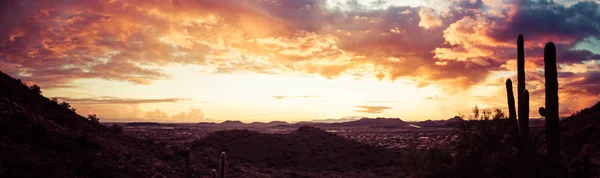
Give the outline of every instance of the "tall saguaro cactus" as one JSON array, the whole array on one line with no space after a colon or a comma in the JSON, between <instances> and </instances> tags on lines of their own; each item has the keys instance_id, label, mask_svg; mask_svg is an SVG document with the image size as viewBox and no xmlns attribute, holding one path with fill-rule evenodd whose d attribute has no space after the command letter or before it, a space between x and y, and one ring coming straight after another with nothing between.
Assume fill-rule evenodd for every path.
<instances>
[{"instance_id":1,"label":"tall saguaro cactus","mask_svg":"<svg viewBox=\"0 0 600 178\"><path fill-rule=\"evenodd\" d=\"M219 171L219 176L220 178L224 178L226 177L225 173L226 175L226 154L227 153L223 152L222 151L221 156Z\"/></svg>"},{"instance_id":2,"label":"tall saguaro cactus","mask_svg":"<svg viewBox=\"0 0 600 178\"><path fill-rule=\"evenodd\" d=\"M516 112L514 95L512 86L512 82L511 79L507 79L506 84L507 96L509 113L510 129L510 135L515 138L519 138L517 137L518 133L518 125Z\"/></svg>"},{"instance_id":3,"label":"tall saguaro cactus","mask_svg":"<svg viewBox=\"0 0 600 178\"><path fill-rule=\"evenodd\" d=\"M556 57L556 50L555 46L551 41L545 45L544 54L544 59L545 93L545 118L546 148L549 156L553 158L559 157L560 149L559 117L558 88L557 72Z\"/></svg>"},{"instance_id":4,"label":"tall saguaro cactus","mask_svg":"<svg viewBox=\"0 0 600 178\"><path fill-rule=\"evenodd\" d=\"M524 40L523 35L520 34L518 37L517 46L518 50L517 51L517 63L518 73L517 71L518 79L518 85L517 89L518 99L518 118L519 128L520 134L523 139L527 139L529 132L529 125L528 106L526 106L523 96L526 89L525 65L524 48Z\"/></svg>"}]
</instances>

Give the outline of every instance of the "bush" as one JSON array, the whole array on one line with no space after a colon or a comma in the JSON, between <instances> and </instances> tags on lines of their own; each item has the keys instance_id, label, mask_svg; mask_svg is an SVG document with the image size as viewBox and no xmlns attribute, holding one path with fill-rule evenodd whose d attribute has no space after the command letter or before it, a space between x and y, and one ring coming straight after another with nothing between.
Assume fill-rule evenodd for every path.
<instances>
[{"instance_id":1,"label":"bush","mask_svg":"<svg viewBox=\"0 0 600 178\"><path fill-rule=\"evenodd\" d=\"M36 84L33 85L29 87L30 91L31 91L36 94L41 95L42 91L41 93L41 87Z\"/></svg>"},{"instance_id":2,"label":"bush","mask_svg":"<svg viewBox=\"0 0 600 178\"><path fill-rule=\"evenodd\" d=\"M89 121L95 124L99 124L99 118L95 115L97 114L91 114L93 115L88 115L87 118ZM74 108L72 108L73 110L71 111L74 111Z\"/></svg>"},{"instance_id":3,"label":"bush","mask_svg":"<svg viewBox=\"0 0 600 178\"><path fill-rule=\"evenodd\" d=\"M64 101L59 104L59 105L64 108L66 109L70 109L71 107L72 106L68 103Z\"/></svg>"}]
</instances>

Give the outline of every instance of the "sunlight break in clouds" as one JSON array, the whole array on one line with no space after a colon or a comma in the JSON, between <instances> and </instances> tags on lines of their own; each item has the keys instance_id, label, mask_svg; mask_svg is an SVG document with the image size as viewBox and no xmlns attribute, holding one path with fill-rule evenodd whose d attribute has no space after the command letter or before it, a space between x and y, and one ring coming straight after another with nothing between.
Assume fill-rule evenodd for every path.
<instances>
[{"instance_id":1,"label":"sunlight break in clouds","mask_svg":"<svg viewBox=\"0 0 600 178\"><path fill-rule=\"evenodd\" d=\"M369 101L402 101L386 104L385 112L369 112L371 116L398 117L407 120L437 119L451 117L476 105L505 108L504 79L515 78L516 40L518 34L524 34L528 84L531 94L531 108L543 106L543 44L549 41L556 42L559 67L561 114L566 115L598 102L600 88L598 84L600 52L598 48L590 47L600 35L596 22L600 21L599 2L591 1L471 0L440 1L436 0L380 1L333 0L329 1L245 0L175 0L171 1L95 0L54 1L7 0L0 9L0 70L25 81L41 85L44 95L68 100L83 114L95 113L102 118L133 120L164 117L168 119L195 122L208 117L223 120L229 119L251 121L285 120L292 121L326 118L339 118L356 114L356 106L369 106ZM426 99L433 96L444 96L445 100ZM188 108L201 109L202 117L195 111Z\"/></svg>"}]
</instances>

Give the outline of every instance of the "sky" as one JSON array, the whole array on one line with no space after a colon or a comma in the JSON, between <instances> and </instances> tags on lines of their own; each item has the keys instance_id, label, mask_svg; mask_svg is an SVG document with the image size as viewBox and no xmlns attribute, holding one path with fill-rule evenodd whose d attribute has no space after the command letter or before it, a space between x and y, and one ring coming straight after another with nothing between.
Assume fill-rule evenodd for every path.
<instances>
[{"instance_id":1,"label":"sky","mask_svg":"<svg viewBox=\"0 0 600 178\"><path fill-rule=\"evenodd\" d=\"M42 88L43 95L71 103L81 115L95 114L103 121L217 122L225 120L239 120L245 122L282 120L291 122L319 119L354 117L393 117L409 121L445 119L469 112L476 104L480 109L507 108L505 80L511 78L516 89L516 43L518 34L524 34L525 42L527 88L530 92L530 117L538 117L537 108L544 105L543 46L551 41L556 44L558 65L560 114L564 116L597 103L600 97L600 1L556 0L337 0L51 0L44 1L23 0L4 0L0 12L0 71Z\"/></svg>"}]
</instances>

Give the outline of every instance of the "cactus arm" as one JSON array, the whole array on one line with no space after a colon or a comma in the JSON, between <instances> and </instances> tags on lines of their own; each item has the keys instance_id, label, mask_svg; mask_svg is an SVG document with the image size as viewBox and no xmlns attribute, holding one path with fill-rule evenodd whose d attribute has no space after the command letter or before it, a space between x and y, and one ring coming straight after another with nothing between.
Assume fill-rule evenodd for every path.
<instances>
[{"instance_id":1,"label":"cactus arm","mask_svg":"<svg viewBox=\"0 0 600 178\"><path fill-rule=\"evenodd\" d=\"M518 124L516 112L515 101L512 85L512 83L511 79L507 79L506 82L507 97L509 113L510 129L510 133L513 138L517 138L518 132Z\"/></svg>"}]
</instances>

